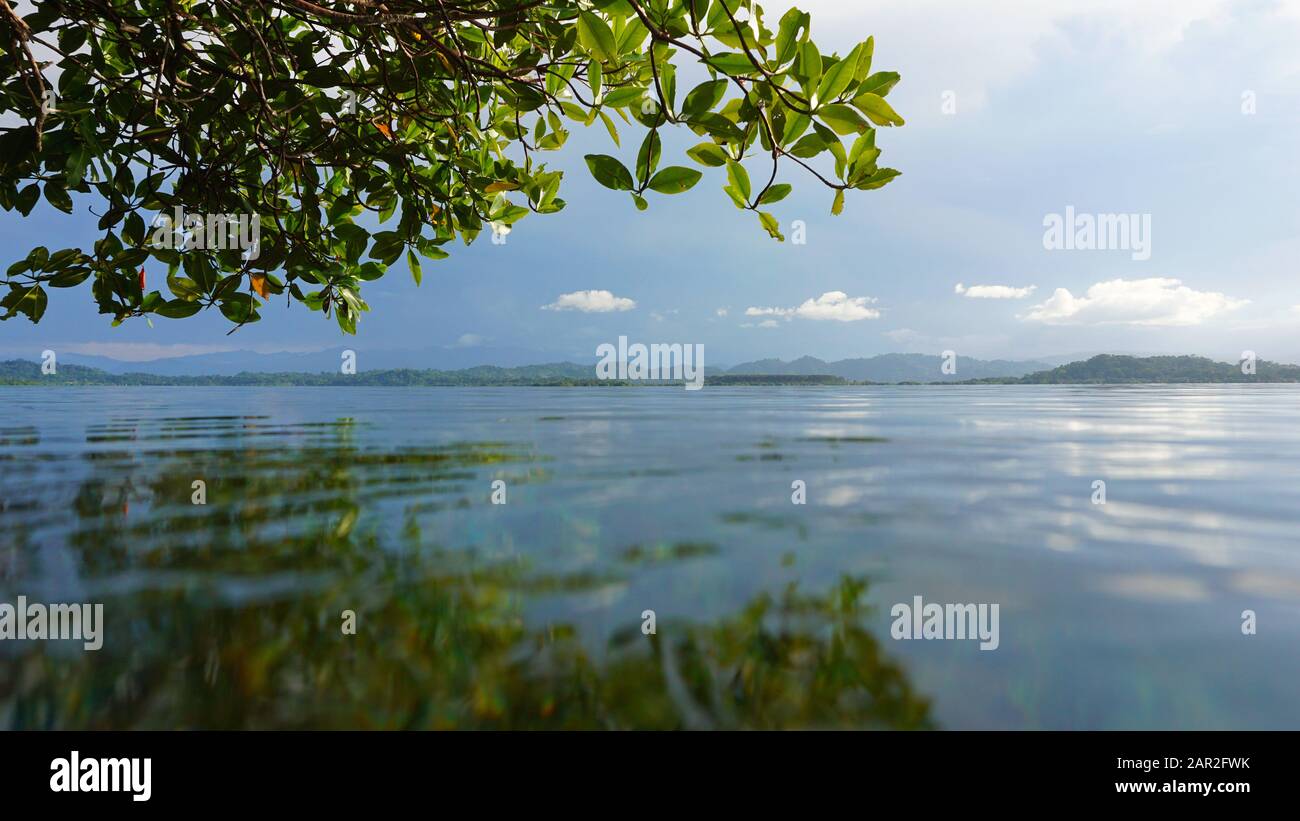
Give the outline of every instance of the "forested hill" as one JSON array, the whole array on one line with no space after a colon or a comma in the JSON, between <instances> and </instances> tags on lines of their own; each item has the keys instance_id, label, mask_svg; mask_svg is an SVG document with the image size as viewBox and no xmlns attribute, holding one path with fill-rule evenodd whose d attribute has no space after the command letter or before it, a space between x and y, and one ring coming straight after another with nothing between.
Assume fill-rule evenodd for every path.
<instances>
[{"instance_id":1,"label":"forested hill","mask_svg":"<svg viewBox=\"0 0 1300 821\"><path fill-rule=\"evenodd\" d=\"M1243 374L1241 364L1226 363L1195 356L1166 356L1144 357L1101 355L1086 360L1027 375L1018 379L997 381L1021 384L1116 384L1139 383L1219 383L1300 382L1300 366L1256 360L1254 374Z\"/></svg>"}]
</instances>

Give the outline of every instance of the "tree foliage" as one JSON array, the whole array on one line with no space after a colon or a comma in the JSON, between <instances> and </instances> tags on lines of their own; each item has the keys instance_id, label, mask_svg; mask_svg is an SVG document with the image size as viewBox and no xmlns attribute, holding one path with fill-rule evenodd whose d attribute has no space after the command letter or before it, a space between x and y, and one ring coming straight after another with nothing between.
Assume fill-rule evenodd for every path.
<instances>
[{"instance_id":1,"label":"tree foliage","mask_svg":"<svg viewBox=\"0 0 1300 821\"><path fill-rule=\"evenodd\" d=\"M653 196L685 192L713 167L735 207L755 212L761 228L780 240L779 220L766 209L790 194L791 185L777 181L780 168L795 165L832 191L831 212L841 213L845 190L881 188L899 173L879 165L874 128L904 122L884 98L899 78L894 72L873 71L871 37L842 56L823 54L810 38L810 15L795 9L773 22L748 0L57 0L21 18L8 0L0 2L0 207L28 216L40 199L69 214L83 202L98 219L99 237L90 248L34 249L4 273L0 318L42 318L49 289L90 284L100 311L117 323L142 314L181 319L213 306L237 326L258 320L262 302L281 294L334 318L350 334L365 310L361 288L402 258L418 284L424 260L440 260L457 237L468 244L487 229L503 233L527 215L559 212L561 172L547 168L543 153L563 148L572 122L607 128L617 153L585 156L594 179L645 209ZM690 129L700 140L680 163L664 160L661 130ZM257 246L226 233L223 216L251 218ZM703 82L677 86L683 66Z\"/></svg>"}]
</instances>

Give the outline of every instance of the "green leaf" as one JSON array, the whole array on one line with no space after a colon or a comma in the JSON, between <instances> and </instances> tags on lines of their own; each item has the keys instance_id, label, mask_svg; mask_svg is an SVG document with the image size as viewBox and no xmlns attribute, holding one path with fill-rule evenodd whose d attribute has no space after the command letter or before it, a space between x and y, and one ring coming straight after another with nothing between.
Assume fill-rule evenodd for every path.
<instances>
[{"instance_id":1,"label":"green leaf","mask_svg":"<svg viewBox=\"0 0 1300 821\"><path fill-rule=\"evenodd\" d=\"M728 179L731 187L739 194L741 198L747 202L751 193L750 180L746 169L739 163L729 159L727 162L727 169Z\"/></svg>"},{"instance_id":2,"label":"green leaf","mask_svg":"<svg viewBox=\"0 0 1300 821\"><path fill-rule=\"evenodd\" d=\"M190 278L177 276L174 272L167 275L167 284L173 295L179 299L190 301L198 299L203 293L198 284Z\"/></svg>"},{"instance_id":3,"label":"green leaf","mask_svg":"<svg viewBox=\"0 0 1300 821\"><path fill-rule=\"evenodd\" d=\"M727 155L716 143L705 142L688 149L686 153L690 158L703 165L711 167L720 167L726 164Z\"/></svg>"},{"instance_id":4,"label":"green leaf","mask_svg":"<svg viewBox=\"0 0 1300 821\"><path fill-rule=\"evenodd\" d=\"M810 23L810 15L792 7L781 19L775 41L776 51L775 60L778 67L783 66L795 57L802 37L807 35Z\"/></svg>"},{"instance_id":5,"label":"green leaf","mask_svg":"<svg viewBox=\"0 0 1300 821\"><path fill-rule=\"evenodd\" d=\"M649 187L656 192L666 194L673 194L683 192L694 186L702 177L702 173L694 169L677 166L669 166L658 172L649 182Z\"/></svg>"},{"instance_id":6,"label":"green leaf","mask_svg":"<svg viewBox=\"0 0 1300 821\"><path fill-rule=\"evenodd\" d=\"M440 260L449 257L449 254L432 241L422 237L415 242L417 249L421 255L430 260Z\"/></svg>"},{"instance_id":7,"label":"green leaf","mask_svg":"<svg viewBox=\"0 0 1300 821\"><path fill-rule=\"evenodd\" d=\"M786 120L781 139L781 145L787 145L792 141L799 138L807 129L811 122L811 118L803 113L792 112Z\"/></svg>"},{"instance_id":8,"label":"green leaf","mask_svg":"<svg viewBox=\"0 0 1300 821\"><path fill-rule=\"evenodd\" d=\"M621 145L617 130L611 118L603 111L599 111L598 114L616 146Z\"/></svg>"},{"instance_id":9,"label":"green leaf","mask_svg":"<svg viewBox=\"0 0 1300 821\"><path fill-rule=\"evenodd\" d=\"M807 41L801 46L798 73L807 80L806 88L815 88L821 79L822 69L822 63L819 51L814 43Z\"/></svg>"},{"instance_id":10,"label":"green leaf","mask_svg":"<svg viewBox=\"0 0 1300 821\"><path fill-rule=\"evenodd\" d=\"M818 133L809 133L798 140L790 150L790 152L793 156L805 159L814 157L823 152L828 147L826 142Z\"/></svg>"},{"instance_id":11,"label":"green leaf","mask_svg":"<svg viewBox=\"0 0 1300 821\"><path fill-rule=\"evenodd\" d=\"M586 49L603 62L612 61L617 55L617 48L614 36L605 21L592 12L582 11L579 15L577 23L578 40Z\"/></svg>"},{"instance_id":12,"label":"green leaf","mask_svg":"<svg viewBox=\"0 0 1300 821\"><path fill-rule=\"evenodd\" d=\"M334 228L335 234L342 242L343 255L348 262L356 263L364 252L370 238L369 234L363 227L350 223L343 223Z\"/></svg>"},{"instance_id":13,"label":"green leaf","mask_svg":"<svg viewBox=\"0 0 1300 821\"><path fill-rule=\"evenodd\" d=\"M744 53L720 53L709 55L706 63L720 73L732 76L746 76L756 71L753 62Z\"/></svg>"},{"instance_id":14,"label":"green leaf","mask_svg":"<svg viewBox=\"0 0 1300 821\"><path fill-rule=\"evenodd\" d=\"M848 156L848 160L851 164L855 164L864 154L869 155L866 160L867 163L874 162L880 153L879 149L875 148L875 137L876 131L872 129L858 138L855 142Z\"/></svg>"},{"instance_id":15,"label":"green leaf","mask_svg":"<svg viewBox=\"0 0 1300 821\"><path fill-rule=\"evenodd\" d=\"M200 311L202 306L196 301L189 301L181 299L177 299L165 302L155 308L154 313L166 318L175 319L183 319L192 316Z\"/></svg>"},{"instance_id":16,"label":"green leaf","mask_svg":"<svg viewBox=\"0 0 1300 821\"><path fill-rule=\"evenodd\" d=\"M19 285L10 283L10 293L0 300L0 307L8 310L0 319L8 319L19 313L26 314L31 322L38 323L46 310L48 298L44 289L36 285Z\"/></svg>"},{"instance_id":17,"label":"green leaf","mask_svg":"<svg viewBox=\"0 0 1300 821\"><path fill-rule=\"evenodd\" d=\"M866 180L855 187L861 190L872 190L880 188L887 184L897 177L902 173L894 169L886 168L879 169Z\"/></svg>"},{"instance_id":18,"label":"green leaf","mask_svg":"<svg viewBox=\"0 0 1300 821\"><path fill-rule=\"evenodd\" d=\"M59 288L74 287L87 279L93 273L88 269L80 268L64 271L56 275L46 283L51 287Z\"/></svg>"},{"instance_id":19,"label":"green leaf","mask_svg":"<svg viewBox=\"0 0 1300 821\"><path fill-rule=\"evenodd\" d=\"M870 118L872 122L879 126L904 126L904 120L884 99L876 94L867 92L860 94L852 99L854 105Z\"/></svg>"},{"instance_id":20,"label":"green leaf","mask_svg":"<svg viewBox=\"0 0 1300 821\"><path fill-rule=\"evenodd\" d=\"M842 213L845 198L843 189L840 189L836 191L833 201L831 212L834 215L838 215Z\"/></svg>"},{"instance_id":21,"label":"green leaf","mask_svg":"<svg viewBox=\"0 0 1300 821\"><path fill-rule=\"evenodd\" d=\"M779 222L772 214L764 212L758 212L760 223L770 236L780 241L784 241L784 238L779 229Z\"/></svg>"},{"instance_id":22,"label":"green leaf","mask_svg":"<svg viewBox=\"0 0 1300 821\"><path fill-rule=\"evenodd\" d=\"M567 116L576 121L588 125L595 114L571 102L565 101L561 101L561 108Z\"/></svg>"},{"instance_id":23,"label":"green leaf","mask_svg":"<svg viewBox=\"0 0 1300 821\"><path fill-rule=\"evenodd\" d=\"M30 213L40 196L40 188L39 183L33 182L22 190L17 196L15 200L15 206L24 217Z\"/></svg>"},{"instance_id":24,"label":"green leaf","mask_svg":"<svg viewBox=\"0 0 1300 821\"><path fill-rule=\"evenodd\" d=\"M420 261L413 250L408 247L406 255L408 266L413 279L418 288L422 281L422 270Z\"/></svg>"},{"instance_id":25,"label":"green leaf","mask_svg":"<svg viewBox=\"0 0 1300 821\"><path fill-rule=\"evenodd\" d=\"M620 55L628 54L638 49L649 33L644 24L638 19L633 18L627 21L617 39L617 50Z\"/></svg>"},{"instance_id":26,"label":"green leaf","mask_svg":"<svg viewBox=\"0 0 1300 821\"><path fill-rule=\"evenodd\" d=\"M774 184L762 195L759 201L760 205L770 204L778 202L786 197L792 191L792 186L788 184Z\"/></svg>"},{"instance_id":27,"label":"green leaf","mask_svg":"<svg viewBox=\"0 0 1300 821\"><path fill-rule=\"evenodd\" d=\"M898 83L901 78L897 72L877 72L864 79L858 89L858 94L867 93L873 93L879 96L884 97Z\"/></svg>"},{"instance_id":28,"label":"green leaf","mask_svg":"<svg viewBox=\"0 0 1300 821\"><path fill-rule=\"evenodd\" d=\"M608 155L588 154L584 158L593 176L601 185L614 190L633 190L634 184L631 174L625 166L617 159Z\"/></svg>"},{"instance_id":29,"label":"green leaf","mask_svg":"<svg viewBox=\"0 0 1300 821\"><path fill-rule=\"evenodd\" d=\"M688 124L695 129L731 142L739 142L744 140L744 133L733 121L718 113L709 112L689 118Z\"/></svg>"},{"instance_id":30,"label":"green leaf","mask_svg":"<svg viewBox=\"0 0 1300 821\"><path fill-rule=\"evenodd\" d=\"M222 314L230 321L236 323L255 322L260 318L255 310L251 295L243 293L235 293L221 299L218 307Z\"/></svg>"},{"instance_id":31,"label":"green leaf","mask_svg":"<svg viewBox=\"0 0 1300 821\"><path fill-rule=\"evenodd\" d=\"M66 213L72 213L73 209L73 205L72 200L63 186L55 182L50 181L45 184L44 194L47 201L56 208Z\"/></svg>"},{"instance_id":32,"label":"green leaf","mask_svg":"<svg viewBox=\"0 0 1300 821\"><path fill-rule=\"evenodd\" d=\"M357 316L355 312L347 310L340 306L335 312L336 323L343 332L350 335L355 335L356 331Z\"/></svg>"},{"instance_id":33,"label":"green leaf","mask_svg":"<svg viewBox=\"0 0 1300 821\"><path fill-rule=\"evenodd\" d=\"M828 125L836 133L841 135L865 133L870 127L866 121L851 107L841 104L827 105L818 111L818 117Z\"/></svg>"},{"instance_id":34,"label":"green leaf","mask_svg":"<svg viewBox=\"0 0 1300 821\"><path fill-rule=\"evenodd\" d=\"M637 179L644 182L653 175L658 165L661 153L661 143L657 130L649 130L639 150L637 160Z\"/></svg>"},{"instance_id":35,"label":"green leaf","mask_svg":"<svg viewBox=\"0 0 1300 821\"><path fill-rule=\"evenodd\" d=\"M860 44L855 50L857 57L857 63L854 74L855 80L861 82L869 75L874 51L874 37L868 37L867 40Z\"/></svg>"},{"instance_id":36,"label":"green leaf","mask_svg":"<svg viewBox=\"0 0 1300 821\"><path fill-rule=\"evenodd\" d=\"M646 94L646 89L641 86L628 86L609 90L601 104L608 108L622 108L640 100Z\"/></svg>"},{"instance_id":37,"label":"green leaf","mask_svg":"<svg viewBox=\"0 0 1300 821\"><path fill-rule=\"evenodd\" d=\"M844 59L832 65L824 74L817 88L815 96L816 104L821 106L836 99L854 80L853 74L856 67L856 56L850 55L851 59Z\"/></svg>"},{"instance_id":38,"label":"green leaf","mask_svg":"<svg viewBox=\"0 0 1300 821\"><path fill-rule=\"evenodd\" d=\"M712 109L722 98L725 93L728 82L725 78L720 80L707 81L694 88L685 98L681 106L681 114L688 118L704 113Z\"/></svg>"}]
</instances>

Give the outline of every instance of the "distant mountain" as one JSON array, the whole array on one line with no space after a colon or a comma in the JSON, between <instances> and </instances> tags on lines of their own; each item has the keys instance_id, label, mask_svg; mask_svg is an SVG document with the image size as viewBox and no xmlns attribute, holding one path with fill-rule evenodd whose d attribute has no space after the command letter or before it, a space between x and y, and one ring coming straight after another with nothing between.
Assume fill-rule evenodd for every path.
<instances>
[{"instance_id":1,"label":"distant mountain","mask_svg":"<svg viewBox=\"0 0 1300 821\"><path fill-rule=\"evenodd\" d=\"M250 351L236 351L163 358L143 361L125 361L103 356L60 352L57 357L60 369L67 365L79 365L94 368L111 374L146 373L162 376L216 375L232 375L244 372L268 372L273 371L310 373L337 369L342 348L317 352L260 354Z\"/></svg>"},{"instance_id":2,"label":"distant mountain","mask_svg":"<svg viewBox=\"0 0 1300 821\"><path fill-rule=\"evenodd\" d=\"M1150 383L1300 382L1300 366L1257 360L1254 374L1244 374L1240 364L1218 362L1204 357L1190 356L1158 356L1141 358L1132 356L1100 355L1087 360L1032 374L1014 381L1023 384L1105 384Z\"/></svg>"},{"instance_id":3,"label":"distant mountain","mask_svg":"<svg viewBox=\"0 0 1300 821\"><path fill-rule=\"evenodd\" d=\"M260 353L246 350L164 358L145 361L125 361L99 356L60 352L58 362L93 367L113 374L140 373L171 376L209 375L234 375L242 373L317 373L338 371L344 349L356 351L359 368L370 369L416 369L457 370L481 366L517 367L559 361L563 356L529 349L509 347L438 347L410 350L371 350L359 344L331 348L316 352L290 352Z\"/></svg>"},{"instance_id":4,"label":"distant mountain","mask_svg":"<svg viewBox=\"0 0 1300 821\"><path fill-rule=\"evenodd\" d=\"M729 369L728 374L751 374L830 375L849 380L885 383L942 381L949 382L998 377L1019 377L1050 367L1049 363L1034 361L983 360L960 356L956 357L956 373L949 375L942 372L943 357L920 354L900 354L894 353L865 358L847 359L829 362L813 357L804 357L788 362L777 359L766 359L741 364Z\"/></svg>"}]
</instances>

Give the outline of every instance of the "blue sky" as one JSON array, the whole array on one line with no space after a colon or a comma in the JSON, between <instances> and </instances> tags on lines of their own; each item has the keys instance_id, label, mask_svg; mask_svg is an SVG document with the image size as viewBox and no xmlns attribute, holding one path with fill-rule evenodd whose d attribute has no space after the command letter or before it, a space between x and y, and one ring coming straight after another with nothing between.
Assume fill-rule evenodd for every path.
<instances>
[{"instance_id":1,"label":"blue sky","mask_svg":"<svg viewBox=\"0 0 1300 821\"><path fill-rule=\"evenodd\" d=\"M624 128L623 149L615 148L601 127L576 131L552 164L565 170L565 212L522 220L501 246L484 237L441 263L426 263L422 288L415 288L402 262L363 292L372 307L354 340L301 306L268 305L260 322L227 337L228 324L216 312L184 321L133 321L116 329L96 313L87 288L53 292L47 316L38 327L19 317L0 325L0 355L36 356L46 348L134 359L232 349L300 351L336 347L403 349L461 345L529 348L556 358L592 358L597 345L625 334L635 341L703 343L712 364L807 354L832 359L905 351L1023 359L1091 351L1195 352L1230 361L1249 348L1264 358L1300 362L1300 138L1300 0L1069 0L1010 2L816 0L797 4L813 14L813 36L824 49L845 52L868 34L876 36L875 68L899 71L904 79L889 97L908 125L878 133L883 163L904 173L885 190L851 193L841 217L829 215L830 193L795 168L782 175L796 191L774 209L788 237L793 219L806 223L807 244L775 243L725 198L717 169L686 195L653 198L648 213L591 181L581 157L592 150L632 158L640 129ZM1142 262L1126 250L1046 250L1043 219L1069 207L1082 214L1149 214L1151 255ZM82 198L71 217L40 206L31 219L0 215L0 247L11 261L38 243L53 249L93 241L94 222ZM681 151L698 140L688 134L666 143L664 163L692 164ZM981 284L1019 298L982 298ZM609 291L589 306L577 291ZM547 305L624 309L556 310ZM789 4L769 3L777 17Z\"/></svg>"}]
</instances>

